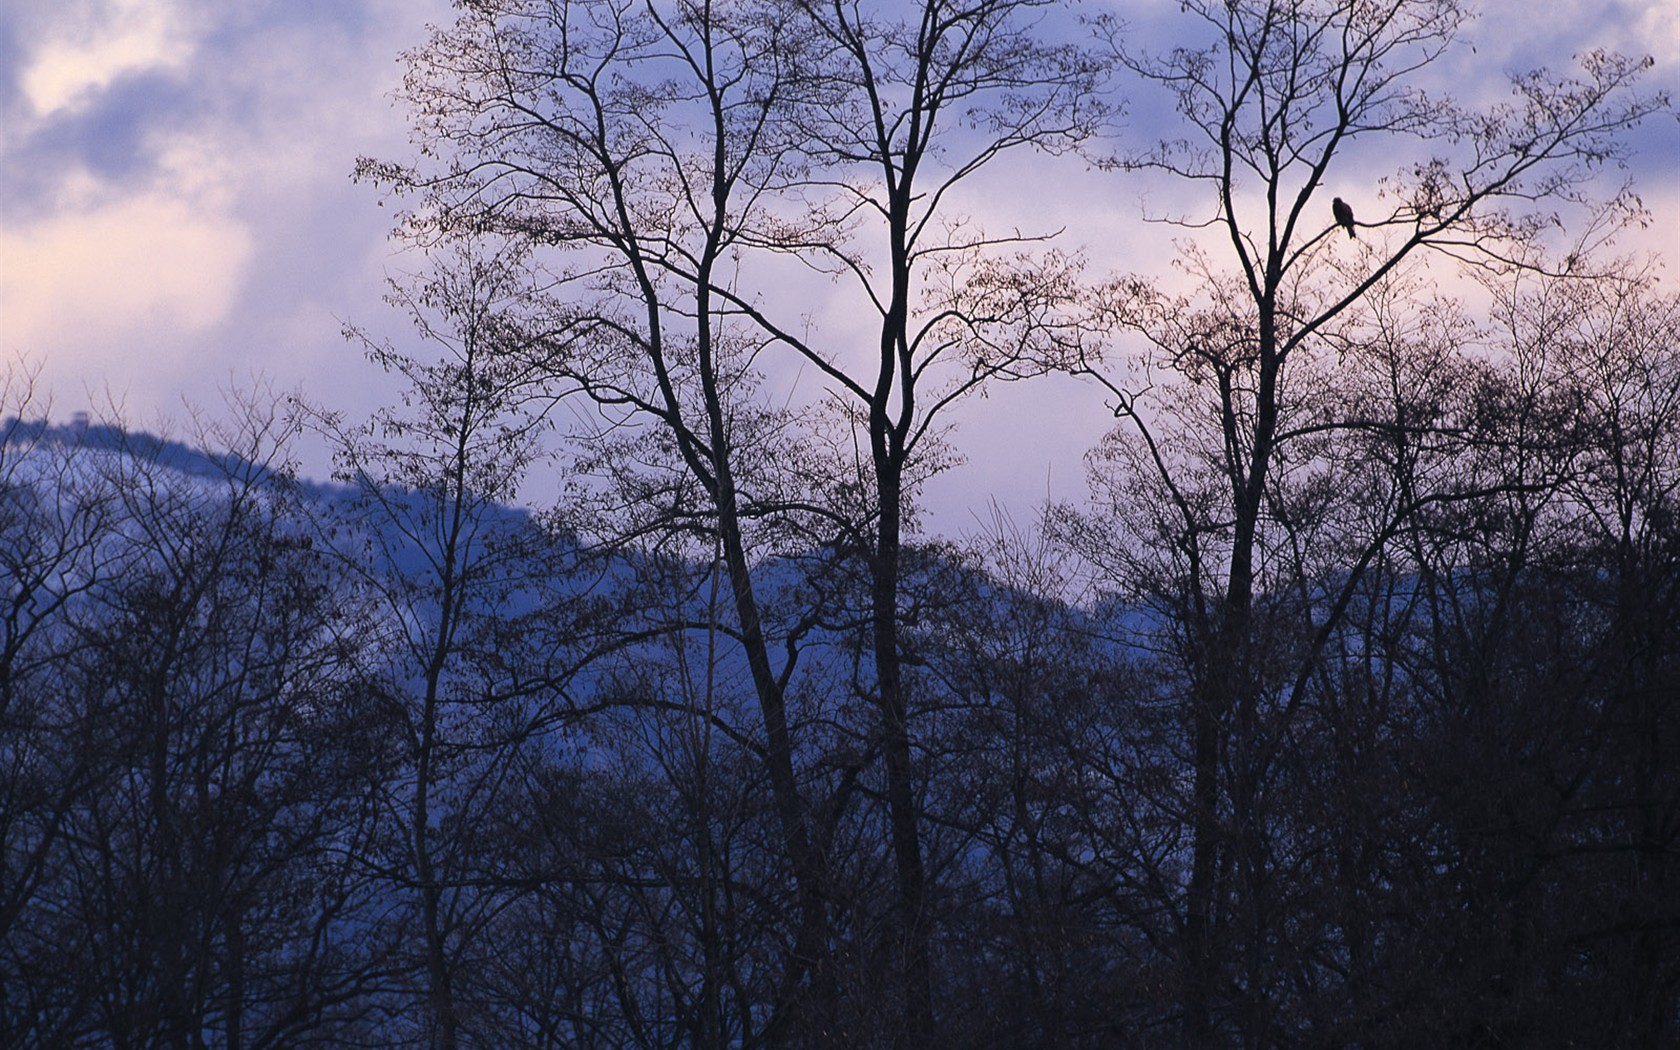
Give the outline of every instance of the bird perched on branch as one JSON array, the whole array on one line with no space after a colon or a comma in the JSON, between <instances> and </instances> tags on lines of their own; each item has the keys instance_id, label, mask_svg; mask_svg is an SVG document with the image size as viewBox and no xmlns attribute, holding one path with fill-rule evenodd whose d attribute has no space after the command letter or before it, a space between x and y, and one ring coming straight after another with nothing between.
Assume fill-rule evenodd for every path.
<instances>
[{"instance_id":1,"label":"bird perched on branch","mask_svg":"<svg viewBox=\"0 0 1680 1050\"><path fill-rule=\"evenodd\" d=\"M1335 197L1332 202L1332 209L1335 222L1346 230L1350 239L1355 238L1353 211L1350 206L1339 197Z\"/></svg>"}]
</instances>

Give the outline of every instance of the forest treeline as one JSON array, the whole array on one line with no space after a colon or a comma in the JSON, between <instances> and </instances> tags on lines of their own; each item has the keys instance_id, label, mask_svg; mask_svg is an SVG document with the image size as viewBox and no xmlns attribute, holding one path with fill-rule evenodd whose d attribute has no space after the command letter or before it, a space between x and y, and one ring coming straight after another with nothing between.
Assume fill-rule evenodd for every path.
<instances>
[{"instance_id":1,"label":"forest treeline","mask_svg":"<svg viewBox=\"0 0 1680 1050\"><path fill-rule=\"evenodd\" d=\"M416 156L357 166L399 205L399 231L428 266L391 289L414 334L346 333L404 392L367 420L310 397L248 398L179 445L100 425L48 426L25 368L6 384L0 487L0 1045L24 1047L717 1047L1662 1048L1680 1041L1680 302L1616 237L1649 217L1615 173L1633 129L1669 106L1638 86L1651 61L1589 52L1575 72L1514 74L1508 100L1477 109L1442 94L1470 15L1453 0L1187 0L1172 49L1151 52L1116 18L1072 19L1050 0L923 0L915 5L690 0L473 0L406 59ZM1089 455L1090 499L958 537L924 527L921 486L957 460L995 385L1074 375L1105 399L1115 427ZM1154 217L1178 254L1172 273L1105 272L1067 234L986 231L981 173L1072 164L1179 188L1190 211ZM334 482L305 483L290 464L301 439L333 450ZM1395 168L1361 196L1374 156Z\"/></svg>"}]
</instances>

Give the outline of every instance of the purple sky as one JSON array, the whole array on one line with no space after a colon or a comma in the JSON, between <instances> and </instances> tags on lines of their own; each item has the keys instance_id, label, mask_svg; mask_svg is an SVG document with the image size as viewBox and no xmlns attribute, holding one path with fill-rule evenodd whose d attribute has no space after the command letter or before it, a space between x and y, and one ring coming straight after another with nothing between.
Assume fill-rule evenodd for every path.
<instances>
[{"instance_id":1,"label":"purple sky","mask_svg":"<svg viewBox=\"0 0 1680 1050\"><path fill-rule=\"evenodd\" d=\"M406 118L387 98L401 75L398 52L424 40L424 25L451 17L445 0L0 0L0 354L37 366L58 418L116 401L135 427L185 415L185 403L219 412L225 387L250 388L259 375L281 391L301 387L316 399L362 414L389 389L338 332L347 319L400 342L408 336L402 318L380 302L386 275L418 265L394 253L377 191L348 178L357 154L407 158ZM998 389L979 409L986 419L957 435L968 462L930 492L941 528L968 527L996 493L1022 518L1047 494L1069 500L1084 491L1080 457L1108 425L1096 391L1062 380ZM1502 71L1539 62L1566 67L1572 54L1598 46L1658 56L1650 86L1680 86L1680 1L1490 0L1469 36L1478 52L1452 69L1452 89L1466 98L1505 93ZM1067 225L1101 265L1145 269L1165 262L1170 248L1152 233L1158 251L1140 251L1132 223L1149 186L1073 169L1064 171L1066 191L1047 201L1040 179L996 178L964 206L998 224ZM1655 220L1640 247L1680 256L1680 124L1667 116L1647 122L1634 136L1634 178ZM1178 0L1114 4L1141 29L1171 24ZM1029 200L1011 190L1025 180L1035 187Z\"/></svg>"}]
</instances>

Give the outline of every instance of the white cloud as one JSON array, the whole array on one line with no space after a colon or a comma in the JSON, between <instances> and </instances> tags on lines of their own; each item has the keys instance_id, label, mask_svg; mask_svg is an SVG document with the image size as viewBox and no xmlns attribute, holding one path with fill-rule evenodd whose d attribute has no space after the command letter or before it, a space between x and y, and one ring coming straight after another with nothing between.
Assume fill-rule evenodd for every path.
<instances>
[{"instance_id":1,"label":"white cloud","mask_svg":"<svg viewBox=\"0 0 1680 1050\"><path fill-rule=\"evenodd\" d=\"M196 48L198 33L195 21L181 4L162 0L83 0L54 5L52 20L37 27L42 35L24 69L21 80L23 90L37 118L82 108L119 77L136 72L183 69L190 61Z\"/></svg>"},{"instance_id":2,"label":"white cloud","mask_svg":"<svg viewBox=\"0 0 1680 1050\"><path fill-rule=\"evenodd\" d=\"M1642 48L1641 52L1659 56L1664 65L1671 63L1680 51L1680 7L1671 3L1652 3L1642 12L1636 22L1637 27L1635 39ZM1672 70L1666 70L1664 76L1672 76Z\"/></svg>"},{"instance_id":3,"label":"white cloud","mask_svg":"<svg viewBox=\"0 0 1680 1050\"><path fill-rule=\"evenodd\" d=\"M442 0L350 0L328 13L284 0L25 0L0 2L22 46L17 78L19 106L0 126L0 162L30 156L31 172L47 165L52 175L34 180L29 206L0 211L0 357L22 356L40 365L45 386L73 399L78 390L110 388L142 414L216 400L216 387L261 371L284 387L319 377L350 399L369 377L339 336L340 317L386 324L381 278L389 213L375 208L376 191L347 179L358 152L403 154L407 121L386 94L400 82L399 50L423 39L425 19L449 13ZM159 110L145 93L89 123L81 119L122 87L123 77L158 72L179 82ZM108 131L121 136L117 163L90 142ZM0 167L0 191L26 169Z\"/></svg>"},{"instance_id":4,"label":"white cloud","mask_svg":"<svg viewBox=\"0 0 1680 1050\"><path fill-rule=\"evenodd\" d=\"M51 350L50 371L102 373L101 361L116 360L117 348L153 330L204 331L224 321L235 299L252 246L247 230L223 216L201 211L191 201L159 192L111 202L21 229L0 232L0 316L6 317L1 351L30 355ZM137 371L161 363L129 361L127 366Z\"/></svg>"},{"instance_id":5,"label":"white cloud","mask_svg":"<svg viewBox=\"0 0 1680 1050\"><path fill-rule=\"evenodd\" d=\"M52 211L36 221L0 229L0 315L6 318L2 351L100 347L114 336L133 335L144 329L206 330L226 318L253 250L251 233L235 214L239 176L215 142L200 135L148 136L148 150L157 156L157 172L147 188L125 191L79 167L61 179Z\"/></svg>"}]
</instances>

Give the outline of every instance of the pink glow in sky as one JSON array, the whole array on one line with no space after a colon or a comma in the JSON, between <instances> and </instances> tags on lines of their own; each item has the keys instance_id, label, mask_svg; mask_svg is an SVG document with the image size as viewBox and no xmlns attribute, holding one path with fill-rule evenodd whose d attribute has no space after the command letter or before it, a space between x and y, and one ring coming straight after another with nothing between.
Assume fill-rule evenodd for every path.
<instances>
[{"instance_id":1,"label":"pink glow in sky","mask_svg":"<svg viewBox=\"0 0 1680 1050\"><path fill-rule=\"evenodd\" d=\"M387 97L400 78L399 51L423 42L426 25L453 17L444 0L0 0L0 353L38 368L58 418L116 401L135 426L182 413L187 403L218 410L223 387L252 387L255 377L361 413L387 393L382 380L339 335L346 320L401 341L403 319L381 302L386 276L410 266L387 239L391 219L376 190L348 178L358 154L407 158L407 120ZM1064 380L998 390L985 404L989 425L960 437L969 464L935 486L936 512L958 529L983 516L994 492L1020 511L1049 495L1075 499L1084 487L1079 458L1108 425L1100 393ZM1614 3L1554 0L1491 0L1470 36L1478 51L1455 67L1453 89L1462 95L1504 91L1502 71L1539 62L1565 67L1573 54L1598 46L1657 56L1652 88L1679 83L1680 7L1674 0ZM1047 200L1037 178L1031 200L1012 198L1012 180L993 181L969 208L1050 228L1065 224L1102 266L1150 266L1169 254L1139 249L1131 223L1149 187L1087 172L1072 162L1060 193ZM1680 124L1663 117L1636 132L1634 178L1655 219L1645 247L1680 260ZM1143 31L1170 24L1177 0L1111 4Z\"/></svg>"},{"instance_id":2,"label":"pink glow in sky","mask_svg":"<svg viewBox=\"0 0 1680 1050\"><path fill-rule=\"evenodd\" d=\"M341 319L381 321L383 276L394 263L385 238L390 222L371 190L348 179L357 153L406 150L406 119L387 99L400 78L399 51L423 39L425 22L450 17L446 3L409 0L242 0L237 4L204 0L7 0L0 13L0 212L0 352L34 363L63 413L116 399L136 421L181 413L183 401L219 408L219 389L263 375L285 389L301 383L343 393L362 378L362 364L339 336Z\"/></svg>"}]
</instances>

